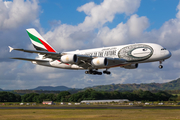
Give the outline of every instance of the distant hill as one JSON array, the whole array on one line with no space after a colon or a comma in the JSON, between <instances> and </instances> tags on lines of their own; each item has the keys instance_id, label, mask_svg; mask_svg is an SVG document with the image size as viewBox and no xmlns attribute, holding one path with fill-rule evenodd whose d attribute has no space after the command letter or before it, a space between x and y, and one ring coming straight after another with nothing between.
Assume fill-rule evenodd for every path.
<instances>
[{"instance_id":1,"label":"distant hill","mask_svg":"<svg viewBox=\"0 0 180 120\"><path fill-rule=\"evenodd\" d=\"M37 88L31 89L29 90L37 90L50 91L66 91L71 89L73 88L69 88L65 86L58 86L54 87L50 86L38 86Z\"/></svg>"},{"instance_id":2,"label":"distant hill","mask_svg":"<svg viewBox=\"0 0 180 120\"><path fill-rule=\"evenodd\" d=\"M91 88L95 90L102 91L115 91L113 90L120 91L128 91L139 90L139 89L151 91L154 90L180 90L180 78L176 79L178 80L174 80L166 83L149 83L133 84L116 84L106 85L102 85L90 87L88 88ZM86 87L85 89L87 89Z\"/></svg>"},{"instance_id":3,"label":"distant hill","mask_svg":"<svg viewBox=\"0 0 180 120\"><path fill-rule=\"evenodd\" d=\"M139 90L139 89L151 91L161 90L165 91L174 90L180 90L180 78L176 79L178 80L173 80L169 82L165 83L151 83L131 84L120 84L102 85L96 86L84 88L84 89L73 88L69 88L65 86L58 86L54 87L50 86L38 86L37 88L25 90L15 90L14 92L18 93L22 93L22 94L26 93L30 93L33 92L41 94L42 93L57 93L61 91L69 91L71 93L77 93L78 91L82 91L86 89L91 88L98 91L130 91ZM5 91L2 89L0 89L0 91Z\"/></svg>"}]
</instances>

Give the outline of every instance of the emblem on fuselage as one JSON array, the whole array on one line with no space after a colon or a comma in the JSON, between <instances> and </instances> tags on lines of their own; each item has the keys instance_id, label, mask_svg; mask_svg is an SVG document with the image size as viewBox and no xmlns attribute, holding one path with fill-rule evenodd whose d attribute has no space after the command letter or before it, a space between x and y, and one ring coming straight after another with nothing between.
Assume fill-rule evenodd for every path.
<instances>
[{"instance_id":1,"label":"emblem on fuselage","mask_svg":"<svg viewBox=\"0 0 180 120\"><path fill-rule=\"evenodd\" d=\"M129 62L133 62L143 60L145 60L151 57L153 53L153 48L151 46L142 44L137 44L133 45L130 45L125 47L121 49L120 50L118 53L118 57L121 58L125 59Z\"/></svg>"},{"instance_id":2,"label":"emblem on fuselage","mask_svg":"<svg viewBox=\"0 0 180 120\"><path fill-rule=\"evenodd\" d=\"M100 64L100 62L101 61L97 60L97 64Z\"/></svg>"},{"instance_id":3,"label":"emblem on fuselage","mask_svg":"<svg viewBox=\"0 0 180 120\"><path fill-rule=\"evenodd\" d=\"M69 57L67 55L66 60L67 61L69 61Z\"/></svg>"}]
</instances>

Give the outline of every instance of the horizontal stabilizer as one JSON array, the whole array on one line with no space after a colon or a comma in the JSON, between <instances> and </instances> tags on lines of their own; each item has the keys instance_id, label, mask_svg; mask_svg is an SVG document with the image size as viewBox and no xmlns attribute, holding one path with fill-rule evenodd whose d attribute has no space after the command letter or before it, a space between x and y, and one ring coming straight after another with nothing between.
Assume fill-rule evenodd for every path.
<instances>
[{"instance_id":1,"label":"horizontal stabilizer","mask_svg":"<svg viewBox=\"0 0 180 120\"><path fill-rule=\"evenodd\" d=\"M8 46L10 50L8 51L10 52L15 49L10 46Z\"/></svg>"},{"instance_id":2,"label":"horizontal stabilizer","mask_svg":"<svg viewBox=\"0 0 180 120\"><path fill-rule=\"evenodd\" d=\"M43 62L50 62L48 60L44 60L36 59L24 58L10 58L12 59L16 59L21 60L30 61Z\"/></svg>"}]
</instances>

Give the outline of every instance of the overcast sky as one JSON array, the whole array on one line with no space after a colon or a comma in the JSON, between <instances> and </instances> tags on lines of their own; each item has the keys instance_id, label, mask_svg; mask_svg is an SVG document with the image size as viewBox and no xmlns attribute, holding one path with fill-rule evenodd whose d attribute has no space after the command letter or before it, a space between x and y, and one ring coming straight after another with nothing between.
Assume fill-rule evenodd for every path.
<instances>
[{"instance_id":1,"label":"overcast sky","mask_svg":"<svg viewBox=\"0 0 180 120\"><path fill-rule=\"evenodd\" d=\"M77 88L82 88L90 86L123 83L147 83L156 82L161 83L176 79L180 77L180 5L179 0L100 0L31 0L14 0L12 1L0 0L0 42L1 40L0 49L0 88L5 89L27 89L34 88L38 86L59 86L63 85L68 87ZM159 62L140 64L138 69L130 70L119 68L114 68L110 69L112 75L90 75L84 74L84 70L66 70L35 65L29 62L25 61L11 60L10 57L28 57L32 58L36 57L36 54L32 54L14 51L9 53L8 45L15 48L34 49L26 32L26 28L34 28L59 52L81 49L85 49L115 45L120 45L145 42L157 43L167 48L172 53L172 57L164 62L163 61L164 69L158 69Z\"/></svg>"}]
</instances>

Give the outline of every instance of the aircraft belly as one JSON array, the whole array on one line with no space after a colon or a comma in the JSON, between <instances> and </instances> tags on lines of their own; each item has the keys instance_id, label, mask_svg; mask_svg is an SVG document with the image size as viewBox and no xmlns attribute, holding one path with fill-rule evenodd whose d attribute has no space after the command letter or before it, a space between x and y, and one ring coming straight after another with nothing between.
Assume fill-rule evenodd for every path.
<instances>
[{"instance_id":1,"label":"aircraft belly","mask_svg":"<svg viewBox=\"0 0 180 120\"><path fill-rule=\"evenodd\" d=\"M55 61L50 63L51 65L51 67L53 67L65 69L83 69L83 68L78 66L74 64L63 63L59 61Z\"/></svg>"},{"instance_id":2,"label":"aircraft belly","mask_svg":"<svg viewBox=\"0 0 180 120\"><path fill-rule=\"evenodd\" d=\"M44 62L32 61L33 64L36 64L45 66L49 66L50 67L51 66L49 62Z\"/></svg>"},{"instance_id":3,"label":"aircraft belly","mask_svg":"<svg viewBox=\"0 0 180 120\"><path fill-rule=\"evenodd\" d=\"M78 65L73 64L72 66L71 64L71 69L85 69L83 67L79 67Z\"/></svg>"}]
</instances>

